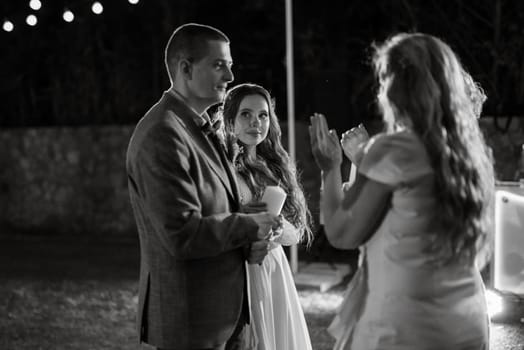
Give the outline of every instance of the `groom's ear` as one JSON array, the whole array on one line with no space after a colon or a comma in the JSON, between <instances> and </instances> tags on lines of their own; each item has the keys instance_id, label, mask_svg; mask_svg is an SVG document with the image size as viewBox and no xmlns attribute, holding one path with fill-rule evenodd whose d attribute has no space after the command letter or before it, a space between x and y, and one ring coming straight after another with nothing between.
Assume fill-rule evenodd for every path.
<instances>
[{"instance_id":1,"label":"groom's ear","mask_svg":"<svg viewBox=\"0 0 524 350\"><path fill-rule=\"evenodd\" d=\"M187 59L181 59L178 66L179 70L184 77L190 80L191 80L192 76L192 63Z\"/></svg>"}]
</instances>

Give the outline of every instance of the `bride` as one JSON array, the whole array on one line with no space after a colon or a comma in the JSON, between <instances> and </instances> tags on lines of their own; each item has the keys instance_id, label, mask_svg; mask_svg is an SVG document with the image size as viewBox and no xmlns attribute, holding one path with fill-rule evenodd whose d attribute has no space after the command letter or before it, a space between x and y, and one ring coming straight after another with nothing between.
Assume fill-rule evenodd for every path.
<instances>
[{"instance_id":1,"label":"bride","mask_svg":"<svg viewBox=\"0 0 524 350\"><path fill-rule=\"evenodd\" d=\"M283 229L269 245L270 250L262 264L247 265L251 306L250 337L251 349L264 350L308 350L312 348L307 327L290 268L282 246L296 244L302 241L309 242L313 236L308 224L310 216L301 187L297 179L296 168L281 144L281 131L273 106L270 94L263 87L253 84L241 84L228 91L223 106L224 130L229 156L235 166L241 201L243 206L260 200L266 186L278 185L288 194L282 210L283 220Z\"/></svg>"}]
</instances>

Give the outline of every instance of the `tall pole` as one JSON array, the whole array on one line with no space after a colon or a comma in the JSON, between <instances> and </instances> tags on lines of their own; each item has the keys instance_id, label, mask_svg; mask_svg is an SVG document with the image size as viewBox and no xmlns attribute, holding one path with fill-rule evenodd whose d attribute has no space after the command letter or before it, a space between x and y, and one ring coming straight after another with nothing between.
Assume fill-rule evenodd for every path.
<instances>
[{"instance_id":1,"label":"tall pole","mask_svg":"<svg viewBox=\"0 0 524 350\"><path fill-rule=\"evenodd\" d=\"M292 0L286 0L285 3L286 24L285 22L286 32L286 65L287 99L287 112L288 134L288 150L292 161L295 161L295 127L294 84L294 69L293 46L293 30L292 13L293 9L292 4ZM292 245L290 248L290 263L292 272L296 273L298 269L298 254L296 245Z\"/></svg>"}]
</instances>

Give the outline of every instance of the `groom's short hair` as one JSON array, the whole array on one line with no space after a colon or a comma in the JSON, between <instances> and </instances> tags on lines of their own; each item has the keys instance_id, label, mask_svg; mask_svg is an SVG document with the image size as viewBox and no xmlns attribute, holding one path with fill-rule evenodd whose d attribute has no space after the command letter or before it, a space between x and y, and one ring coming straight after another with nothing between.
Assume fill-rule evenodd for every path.
<instances>
[{"instance_id":1,"label":"groom's short hair","mask_svg":"<svg viewBox=\"0 0 524 350\"><path fill-rule=\"evenodd\" d=\"M223 41L229 44L229 38L221 31L211 26L194 23L189 23L180 26L173 32L166 46L165 53L165 64L171 81L174 81L176 69L178 63L180 59L186 59L192 62L197 62L207 54L207 42L213 40Z\"/></svg>"}]
</instances>

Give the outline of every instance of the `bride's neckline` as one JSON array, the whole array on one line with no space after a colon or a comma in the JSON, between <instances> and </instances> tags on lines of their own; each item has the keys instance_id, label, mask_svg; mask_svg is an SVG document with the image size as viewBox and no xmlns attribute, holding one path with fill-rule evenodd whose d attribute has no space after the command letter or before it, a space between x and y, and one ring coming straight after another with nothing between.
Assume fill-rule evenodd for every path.
<instances>
[{"instance_id":1,"label":"bride's neckline","mask_svg":"<svg viewBox=\"0 0 524 350\"><path fill-rule=\"evenodd\" d=\"M236 176L239 187L239 192L240 202L241 204L245 204L251 201L253 196L253 195L248 185L244 179L239 173L237 169L236 171Z\"/></svg>"}]
</instances>

